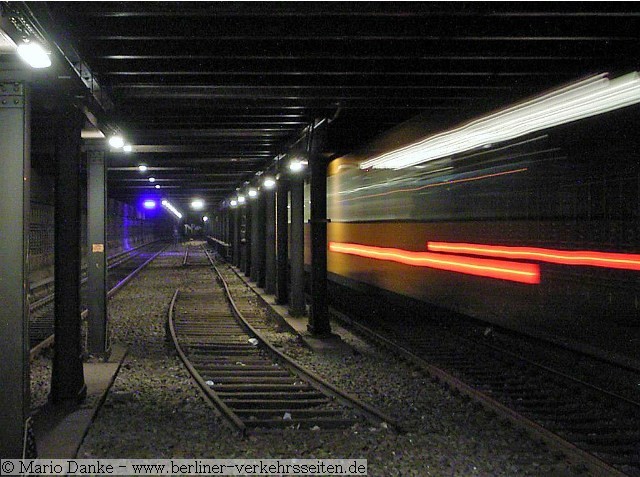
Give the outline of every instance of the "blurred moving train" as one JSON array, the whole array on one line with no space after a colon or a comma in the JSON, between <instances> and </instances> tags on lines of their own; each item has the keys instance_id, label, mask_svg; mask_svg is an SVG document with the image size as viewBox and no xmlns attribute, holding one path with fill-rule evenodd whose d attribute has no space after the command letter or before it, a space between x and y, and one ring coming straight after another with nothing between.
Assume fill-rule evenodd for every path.
<instances>
[{"instance_id":1,"label":"blurred moving train","mask_svg":"<svg viewBox=\"0 0 640 477\"><path fill-rule=\"evenodd\" d=\"M588 351L603 357L640 369L640 104L640 80L636 72L613 81L601 75L438 134L424 133L417 141L414 122L404 135L402 127L393 132L393 142L404 143L386 151L375 150L338 159L329 164L328 194L329 240L328 270L332 278L347 284L361 283L450 309L481 320ZM626 96L616 102L616 94L624 90Z\"/></svg>"}]
</instances>

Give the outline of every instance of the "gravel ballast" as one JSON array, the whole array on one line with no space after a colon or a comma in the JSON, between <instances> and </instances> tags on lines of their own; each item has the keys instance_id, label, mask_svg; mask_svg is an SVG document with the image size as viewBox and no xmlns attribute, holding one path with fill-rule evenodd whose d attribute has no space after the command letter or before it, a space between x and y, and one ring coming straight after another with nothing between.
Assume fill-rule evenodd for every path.
<instances>
[{"instance_id":1,"label":"gravel ballast","mask_svg":"<svg viewBox=\"0 0 640 477\"><path fill-rule=\"evenodd\" d=\"M243 440L230 430L205 401L165 337L165 323L170 300L176 288L189 291L191 279L204 269L182 268L183 248L178 247L171 253L165 253L108 302L112 339L128 346L128 355L105 402L79 451L78 458L354 458L368 459L368 476L517 476L567 476L577 474L563 462L563 457L552 452L472 402L431 381L386 351L374 347L339 327L333 329L349 346L341 351L314 353L303 346L297 336L285 331L274 331L268 335L274 338L281 350L329 381L404 423L407 432L400 434L373 424L362 424L340 431L289 429L252 434ZM41 377L34 376L36 387L46 386ZM47 368L39 363L37 369Z\"/></svg>"}]
</instances>

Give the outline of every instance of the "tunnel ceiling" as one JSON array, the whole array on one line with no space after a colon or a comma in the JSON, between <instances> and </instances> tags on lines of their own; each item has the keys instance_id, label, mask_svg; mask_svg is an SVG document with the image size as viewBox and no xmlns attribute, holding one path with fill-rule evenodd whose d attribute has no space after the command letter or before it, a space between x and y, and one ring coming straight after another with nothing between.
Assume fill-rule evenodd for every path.
<instances>
[{"instance_id":1,"label":"tunnel ceiling","mask_svg":"<svg viewBox=\"0 0 640 477\"><path fill-rule=\"evenodd\" d=\"M325 158L354 150L382 132L418 114L433 131L552 87L599 72L624 73L638 69L640 5L636 3L547 2L473 3L368 3L260 2L256 3L180 2L28 2L24 5L54 42L74 47L112 103L106 114L134 146L133 153L113 158L109 184L111 197L130 198L150 187L145 178L152 173L166 194L184 206L191 197L200 196L210 204L218 202L271 163L275 156L285 151L314 119L332 118L323 151ZM141 162L151 169L145 176L134 168Z\"/></svg>"}]
</instances>

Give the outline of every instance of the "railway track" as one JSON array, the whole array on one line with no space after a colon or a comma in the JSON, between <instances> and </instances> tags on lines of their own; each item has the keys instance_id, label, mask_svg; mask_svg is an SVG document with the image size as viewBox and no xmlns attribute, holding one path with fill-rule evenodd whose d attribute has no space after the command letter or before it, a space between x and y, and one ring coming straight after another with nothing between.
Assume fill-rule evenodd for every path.
<instances>
[{"instance_id":1,"label":"railway track","mask_svg":"<svg viewBox=\"0 0 640 477\"><path fill-rule=\"evenodd\" d=\"M119 254L109 259L107 280L108 292L107 296L111 297L161 252L166 248L166 244L154 242L154 243L135 249L131 253ZM41 350L53 342L54 320L54 293L52 292L30 304L29 332L32 358ZM87 318L87 311L83 310L82 315L83 320ZM50 283L44 281L42 286L52 287ZM86 281L86 276L82 281L83 285ZM83 289L83 297L85 292Z\"/></svg>"},{"instance_id":2,"label":"railway track","mask_svg":"<svg viewBox=\"0 0 640 477\"><path fill-rule=\"evenodd\" d=\"M205 395L210 399L232 427L243 434L252 429L267 430L288 427L307 429L344 428L365 420L394 425L391 418L335 388L320 378L284 356L263 339L258 326L252 326L245 317L255 308L248 300L253 294L228 284L229 272L216 267L206 251L191 249L184 264L199 264L205 261L215 270L220 284L212 276L208 284L200 283L200 287L184 291L176 290L170 306L168 325L172 338L180 356Z\"/></svg>"},{"instance_id":3,"label":"railway track","mask_svg":"<svg viewBox=\"0 0 640 477\"><path fill-rule=\"evenodd\" d=\"M347 328L402 357L432 377L471 397L564 453L573 463L586 466L593 475L640 477L640 403L523 358L514 353L463 338L439 326L423 322L419 327L402 328L386 323L367 326L333 309L333 317Z\"/></svg>"}]
</instances>

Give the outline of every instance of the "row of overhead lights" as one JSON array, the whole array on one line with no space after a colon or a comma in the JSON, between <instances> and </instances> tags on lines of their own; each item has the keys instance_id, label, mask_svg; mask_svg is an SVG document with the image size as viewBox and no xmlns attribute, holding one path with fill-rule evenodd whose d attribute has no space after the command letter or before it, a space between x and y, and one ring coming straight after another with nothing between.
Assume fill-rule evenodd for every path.
<instances>
[{"instance_id":1,"label":"row of overhead lights","mask_svg":"<svg viewBox=\"0 0 640 477\"><path fill-rule=\"evenodd\" d=\"M289 171L296 173L302 171L307 164L307 161L296 159L294 159L289 162ZM240 193L228 200L231 207L236 207L245 203L247 199L245 195ZM276 181L273 177L267 176L262 179L262 187L266 189L271 189L276 185ZM258 197L258 189L254 187L250 187L245 194L251 199ZM261 175L262 173L257 174Z\"/></svg>"},{"instance_id":2,"label":"row of overhead lights","mask_svg":"<svg viewBox=\"0 0 640 477\"><path fill-rule=\"evenodd\" d=\"M23 43L17 46L17 52L20 57L32 67L39 69L50 67L52 65L49 55L43 47L39 43L26 40ZM126 153L132 152L133 148L131 144L126 144L122 136L114 135L108 139L109 146L114 149L120 149ZM162 205L179 219L183 216L167 199L161 201ZM200 199L194 199L191 203L191 207L195 210L202 210L204 207L204 201ZM144 203L145 208L151 208L155 207L155 202L149 200ZM138 167L140 172L146 172L149 168L145 165L141 163ZM153 177L148 177L149 183L153 183L157 180ZM203 215L202 220L208 222L208 217ZM158 184L153 187L158 190L162 187Z\"/></svg>"}]
</instances>

